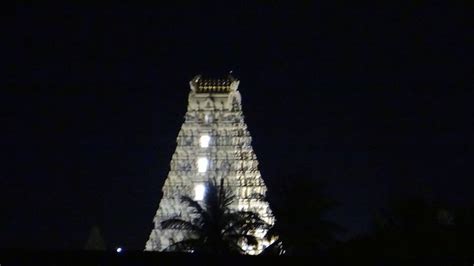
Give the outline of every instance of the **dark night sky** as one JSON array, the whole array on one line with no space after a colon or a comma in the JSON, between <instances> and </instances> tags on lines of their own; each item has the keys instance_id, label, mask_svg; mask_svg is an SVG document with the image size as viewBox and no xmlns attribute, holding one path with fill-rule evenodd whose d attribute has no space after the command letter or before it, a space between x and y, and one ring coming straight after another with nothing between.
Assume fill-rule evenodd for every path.
<instances>
[{"instance_id":1,"label":"dark night sky","mask_svg":"<svg viewBox=\"0 0 474 266\"><path fill-rule=\"evenodd\" d=\"M130 249L143 249L161 196L160 190L168 171L176 137L186 111L188 82L195 74L224 75L231 69L241 81L244 113L265 181L271 186L273 177L307 170L311 178L328 181L327 192L342 204L330 216L354 234L368 230L370 214L391 197L418 192L456 204L472 203L473 96L472 67L472 27L468 23L468 7L426 6L413 3L399 6L342 6L321 4L294 6L280 4L247 6L197 6L177 7L120 5L96 7L74 5L52 6L17 6L3 11L0 50L0 116L1 120L0 141L0 247L82 248L92 224L99 224L110 247L122 245Z\"/></svg>"}]
</instances>

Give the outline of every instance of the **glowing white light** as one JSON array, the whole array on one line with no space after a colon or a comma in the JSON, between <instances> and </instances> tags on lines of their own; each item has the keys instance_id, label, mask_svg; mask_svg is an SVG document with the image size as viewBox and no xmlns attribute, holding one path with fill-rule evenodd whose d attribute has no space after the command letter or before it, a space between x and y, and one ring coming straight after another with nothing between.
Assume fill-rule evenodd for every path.
<instances>
[{"instance_id":1,"label":"glowing white light","mask_svg":"<svg viewBox=\"0 0 474 266\"><path fill-rule=\"evenodd\" d=\"M197 160L197 162L198 172L203 173L207 171L208 165L208 159L204 157L202 157Z\"/></svg>"},{"instance_id":2,"label":"glowing white light","mask_svg":"<svg viewBox=\"0 0 474 266\"><path fill-rule=\"evenodd\" d=\"M116 250L117 254L118 253L122 252L122 248L120 247L119 246Z\"/></svg>"},{"instance_id":3,"label":"glowing white light","mask_svg":"<svg viewBox=\"0 0 474 266\"><path fill-rule=\"evenodd\" d=\"M202 200L204 199L205 191L205 186L202 184L198 184L194 187L194 191L195 195L194 200Z\"/></svg>"},{"instance_id":4,"label":"glowing white light","mask_svg":"<svg viewBox=\"0 0 474 266\"><path fill-rule=\"evenodd\" d=\"M199 141L200 143L200 147L205 148L209 147L209 143L211 138L207 135L202 135L204 136L201 136Z\"/></svg>"}]
</instances>

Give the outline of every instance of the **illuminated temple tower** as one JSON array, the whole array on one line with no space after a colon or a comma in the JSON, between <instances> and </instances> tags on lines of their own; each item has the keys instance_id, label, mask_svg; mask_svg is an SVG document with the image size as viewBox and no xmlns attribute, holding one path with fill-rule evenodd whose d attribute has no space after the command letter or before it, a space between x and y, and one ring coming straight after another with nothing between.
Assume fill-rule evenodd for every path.
<instances>
[{"instance_id":1,"label":"illuminated temple tower","mask_svg":"<svg viewBox=\"0 0 474 266\"><path fill-rule=\"evenodd\" d=\"M170 164L170 171L162 189L163 195L154 219L154 227L146 244L146 251L161 251L175 242L182 240L185 236L186 232L168 229L161 229L160 223L164 220L179 214L185 219L189 219L188 213L180 201L181 195L188 195L199 201L203 199L205 192L204 182L213 179L217 180L224 179L226 185L230 186L235 197L235 201L232 207L237 210L253 211L258 213L267 223L274 224L274 219L268 204L260 195L265 195L266 187L257 168L258 162L251 145L251 137L245 124L241 106L241 97L238 89L239 81L231 76L225 79L205 79L197 76L189 82L191 90L189 95L187 111L184 122L177 138L177 147ZM259 247L255 250L246 250L250 254L257 254L270 243L260 238Z\"/></svg>"}]
</instances>

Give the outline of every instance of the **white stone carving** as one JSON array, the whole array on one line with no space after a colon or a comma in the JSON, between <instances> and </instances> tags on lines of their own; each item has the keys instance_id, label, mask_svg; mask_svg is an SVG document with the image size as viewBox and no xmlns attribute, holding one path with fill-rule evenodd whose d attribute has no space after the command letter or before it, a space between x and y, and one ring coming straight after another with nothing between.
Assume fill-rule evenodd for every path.
<instances>
[{"instance_id":1,"label":"white stone carving","mask_svg":"<svg viewBox=\"0 0 474 266\"><path fill-rule=\"evenodd\" d=\"M258 162L251 146L251 138L246 126L242 112L240 92L238 90L239 81L231 77L223 81L216 82L208 81L197 76L190 81L191 90L188 99L188 107L184 122L177 138L177 146L170 164L170 171L162 189L163 195L153 221L154 227L146 244L145 251L162 251L171 244L186 238L186 232L177 230L161 229L160 222L180 214L186 220L186 207L181 204L180 199L183 194L194 198L194 190L196 186L210 179L220 180L222 177L232 189L236 197L232 208L238 210L253 211L259 213L262 219L273 225L274 219L268 204L264 199L266 187L258 169ZM248 254L259 254L269 243L261 237L262 232L259 232L260 242L257 250L248 250ZM208 158L209 162L205 172L199 172L196 162L201 157ZM207 135L212 140L206 148L201 147L199 138L203 135Z\"/></svg>"}]
</instances>

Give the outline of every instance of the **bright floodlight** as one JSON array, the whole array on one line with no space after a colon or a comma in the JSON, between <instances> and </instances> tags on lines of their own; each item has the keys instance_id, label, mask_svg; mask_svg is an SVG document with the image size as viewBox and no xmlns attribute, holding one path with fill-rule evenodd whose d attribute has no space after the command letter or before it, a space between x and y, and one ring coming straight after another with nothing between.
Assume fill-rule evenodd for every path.
<instances>
[{"instance_id":1,"label":"bright floodlight","mask_svg":"<svg viewBox=\"0 0 474 266\"><path fill-rule=\"evenodd\" d=\"M202 184L196 184L194 188L195 195L194 200L202 200L204 199L205 191L205 186Z\"/></svg>"},{"instance_id":2,"label":"bright floodlight","mask_svg":"<svg viewBox=\"0 0 474 266\"><path fill-rule=\"evenodd\" d=\"M208 159L204 157L202 157L197 160L198 172L203 173L207 171L208 163Z\"/></svg>"},{"instance_id":3,"label":"bright floodlight","mask_svg":"<svg viewBox=\"0 0 474 266\"><path fill-rule=\"evenodd\" d=\"M119 246L116 250L117 253L121 253L122 252L122 248L120 247Z\"/></svg>"},{"instance_id":4,"label":"bright floodlight","mask_svg":"<svg viewBox=\"0 0 474 266\"><path fill-rule=\"evenodd\" d=\"M208 135L204 135L202 136L201 136L199 141L200 143L200 147L205 148L207 148L209 145L210 140L210 136Z\"/></svg>"}]
</instances>

